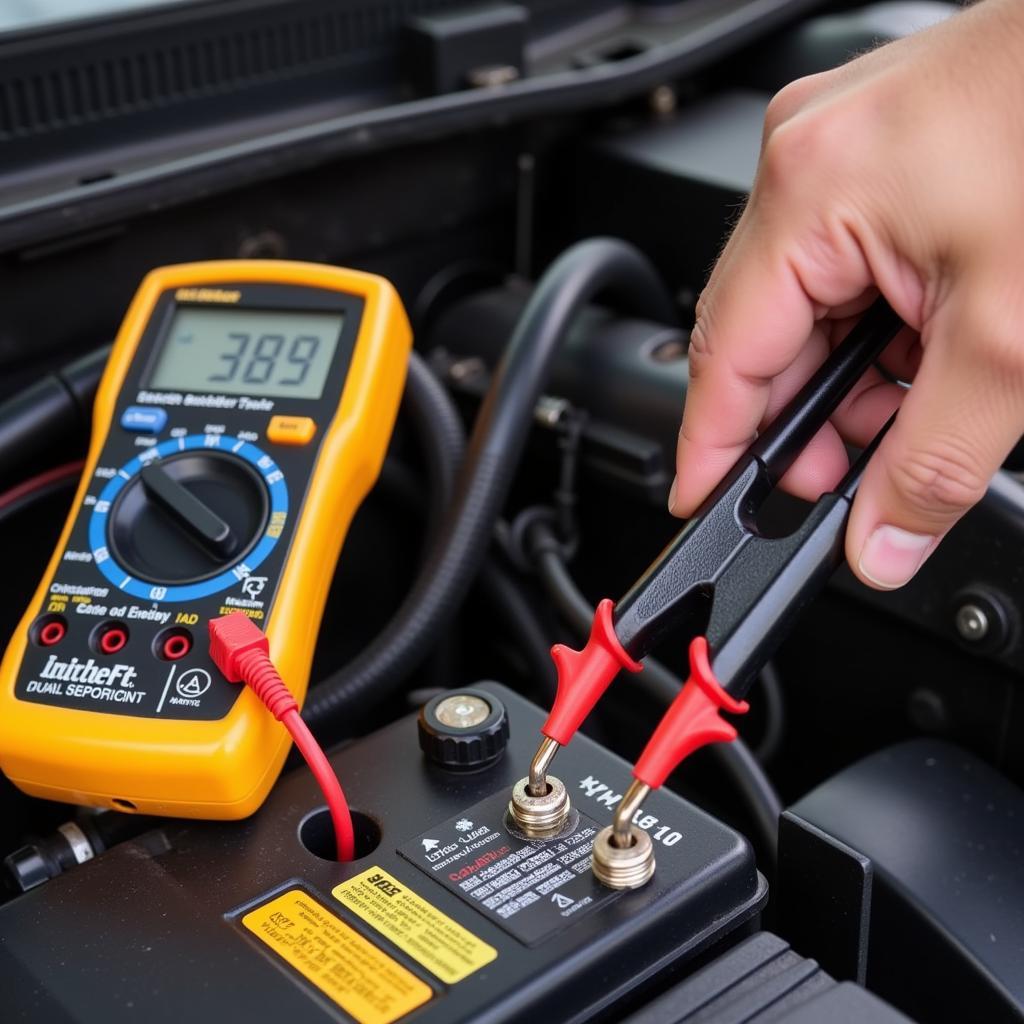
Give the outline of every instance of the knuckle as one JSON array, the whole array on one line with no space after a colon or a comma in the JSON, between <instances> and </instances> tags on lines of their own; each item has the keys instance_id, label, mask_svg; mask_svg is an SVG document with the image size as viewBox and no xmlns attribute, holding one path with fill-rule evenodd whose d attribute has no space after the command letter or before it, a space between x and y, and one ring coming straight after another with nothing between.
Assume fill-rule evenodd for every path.
<instances>
[{"instance_id":1,"label":"knuckle","mask_svg":"<svg viewBox=\"0 0 1024 1024\"><path fill-rule=\"evenodd\" d=\"M760 175L762 183L773 192L792 188L796 179L806 169L814 166L818 156L823 156L824 144L821 139L827 134L827 124L821 119L813 115L788 121L772 133L765 145L761 164Z\"/></svg>"},{"instance_id":2,"label":"knuckle","mask_svg":"<svg viewBox=\"0 0 1024 1024\"><path fill-rule=\"evenodd\" d=\"M710 359L712 354L709 325L710 313L706 305L691 331L688 349L689 376L694 379L700 375Z\"/></svg>"},{"instance_id":3,"label":"knuckle","mask_svg":"<svg viewBox=\"0 0 1024 1024\"><path fill-rule=\"evenodd\" d=\"M1001 379L1018 384L1024 382L1024 337L1020 325L1022 321L1010 311L1016 306L1000 302L986 307L970 318L970 332L977 356L991 370L995 370Z\"/></svg>"},{"instance_id":4,"label":"knuckle","mask_svg":"<svg viewBox=\"0 0 1024 1024\"><path fill-rule=\"evenodd\" d=\"M985 495L988 480L972 450L962 441L950 438L941 440L934 439L927 449L911 452L903 458L890 462L889 473L897 492L911 512L925 520L941 524L976 504Z\"/></svg>"},{"instance_id":5,"label":"knuckle","mask_svg":"<svg viewBox=\"0 0 1024 1024\"><path fill-rule=\"evenodd\" d=\"M801 186L805 176L813 175L815 181L842 183L849 175L850 138L864 138L863 117L857 108L829 103L805 110L787 120L771 133L764 145L761 167L761 176L769 187L794 189Z\"/></svg>"},{"instance_id":6,"label":"knuckle","mask_svg":"<svg viewBox=\"0 0 1024 1024\"><path fill-rule=\"evenodd\" d=\"M802 77L791 82L777 92L770 101L766 110L764 125L764 136L767 138L793 116L802 110L807 103L822 90L825 73Z\"/></svg>"}]
</instances>

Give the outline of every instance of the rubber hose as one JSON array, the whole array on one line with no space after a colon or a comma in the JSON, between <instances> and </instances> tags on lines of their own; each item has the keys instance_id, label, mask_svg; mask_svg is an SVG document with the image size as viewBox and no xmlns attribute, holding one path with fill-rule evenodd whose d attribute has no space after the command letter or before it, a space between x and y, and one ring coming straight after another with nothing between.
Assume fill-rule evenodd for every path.
<instances>
[{"instance_id":1,"label":"rubber hose","mask_svg":"<svg viewBox=\"0 0 1024 1024\"><path fill-rule=\"evenodd\" d=\"M400 412L407 416L425 464L425 476L430 485L426 527L424 533L429 542L435 542L451 503L459 470L465 454L466 437L461 418L448 392L419 353L410 352L406 385ZM397 613L392 622L400 629Z\"/></svg>"},{"instance_id":2,"label":"rubber hose","mask_svg":"<svg viewBox=\"0 0 1024 1024\"><path fill-rule=\"evenodd\" d=\"M785 729L785 707L780 676L774 662L770 661L764 665L758 679L758 683L762 691L764 702L765 722L763 735L753 751L760 764L769 764L778 754L783 742Z\"/></svg>"},{"instance_id":3,"label":"rubber hose","mask_svg":"<svg viewBox=\"0 0 1024 1024\"><path fill-rule=\"evenodd\" d=\"M556 672L550 653L551 643L521 587L510 572L493 557L487 561L478 581L478 585L484 597L498 614L502 624L516 642L530 675L535 679L539 691L545 700L554 699L556 684Z\"/></svg>"},{"instance_id":4,"label":"rubber hose","mask_svg":"<svg viewBox=\"0 0 1024 1024\"><path fill-rule=\"evenodd\" d=\"M768 853L773 871L777 857L778 821L783 809L781 798L758 762L741 738L729 743L713 743L707 748L742 796L757 832L759 846ZM558 541L544 522L537 522L531 529L531 547L535 554L539 576L551 600L570 626L584 639L589 635L595 612L570 575L558 551ZM642 671L634 678L635 684L641 688L655 701L666 706L674 700L682 685L673 672L653 658L644 659Z\"/></svg>"},{"instance_id":5,"label":"rubber hose","mask_svg":"<svg viewBox=\"0 0 1024 1024\"><path fill-rule=\"evenodd\" d=\"M0 402L0 489L15 482L27 465L45 465L54 451L61 451L64 456L77 454L78 446L84 451L89 436L92 404L110 349L105 347L93 351L53 373L47 374L24 390Z\"/></svg>"},{"instance_id":6,"label":"rubber hose","mask_svg":"<svg viewBox=\"0 0 1024 1024\"><path fill-rule=\"evenodd\" d=\"M477 418L452 508L443 523L439 538L393 623L401 627L381 634L352 662L324 679L312 692L304 714L313 728L326 726L343 713L347 720L371 701L387 698L423 660L440 634L454 616L481 567L523 451L536 404L549 373L551 363L577 313L596 296L607 292L634 311L670 323L675 321L672 303L651 263L635 247L619 240L598 238L578 243L562 254L541 278L518 322Z\"/></svg>"}]
</instances>

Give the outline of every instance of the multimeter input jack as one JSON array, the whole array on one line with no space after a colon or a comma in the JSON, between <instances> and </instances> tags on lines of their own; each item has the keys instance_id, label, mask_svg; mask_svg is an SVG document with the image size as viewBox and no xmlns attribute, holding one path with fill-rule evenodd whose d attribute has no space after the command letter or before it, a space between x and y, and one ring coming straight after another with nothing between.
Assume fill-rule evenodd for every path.
<instances>
[{"instance_id":1,"label":"multimeter input jack","mask_svg":"<svg viewBox=\"0 0 1024 1024\"><path fill-rule=\"evenodd\" d=\"M36 620L30 631L30 638L35 644L45 647L55 646L63 640L67 634L68 627L65 618L58 614L47 614Z\"/></svg>"},{"instance_id":2,"label":"multimeter input jack","mask_svg":"<svg viewBox=\"0 0 1024 1024\"><path fill-rule=\"evenodd\" d=\"M68 635L68 622L63 615L48 614L39 616L29 631L29 639L41 647L53 647Z\"/></svg>"},{"instance_id":3,"label":"multimeter input jack","mask_svg":"<svg viewBox=\"0 0 1024 1024\"><path fill-rule=\"evenodd\" d=\"M154 654L161 660L170 661L176 661L186 656L191 650L193 646L193 638L190 631L181 627L173 627L162 631L154 638L153 645Z\"/></svg>"},{"instance_id":4,"label":"multimeter input jack","mask_svg":"<svg viewBox=\"0 0 1024 1024\"><path fill-rule=\"evenodd\" d=\"M90 638L91 645L96 653L109 656L113 655L122 650L128 641L129 635L128 629L123 623L115 621L108 621L100 624L94 629Z\"/></svg>"}]
</instances>

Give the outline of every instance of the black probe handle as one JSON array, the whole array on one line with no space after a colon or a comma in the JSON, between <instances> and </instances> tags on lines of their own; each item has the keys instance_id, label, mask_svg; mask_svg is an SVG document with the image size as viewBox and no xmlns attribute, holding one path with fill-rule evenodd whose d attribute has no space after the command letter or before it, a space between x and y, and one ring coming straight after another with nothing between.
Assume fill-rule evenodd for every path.
<instances>
[{"instance_id":1,"label":"black probe handle","mask_svg":"<svg viewBox=\"0 0 1024 1024\"><path fill-rule=\"evenodd\" d=\"M619 641L632 658L640 660L669 632L684 626L692 628L707 614L707 605L728 601L742 611L744 595L719 593L718 582L741 550L758 538L755 519L758 508L804 448L904 324L884 300L879 298L703 503L700 509L614 607L614 627Z\"/></svg>"},{"instance_id":2,"label":"black probe handle","mask_svg":"<svg viewBox=\"0 0 1024 1024\"><path fill-rule=\"evenodd\" d=\"M778 482L818 431L835 411L842 400L904 326L903 322L883 298L879 298L868 309L847 336L780 414L747 451L760 460L767 470L773 486Z\"/></svg>"},{"instance_id":3,"label":"black probe handle","mask_svg":"<svg viewBox=\"0 0 1024 1024\"><path fill-rule=\"evenodd\" d=\"M843 560L846 530L855 493L869 461L894 420L894 415L855 461L836 489L821 497L798 528L788 536L775 539L751 537L718 580L706 632L712 668L719 683L731 696L742 698L768 659L773 655L807 604L817 596Z\"/></svg>"}]
</instances>

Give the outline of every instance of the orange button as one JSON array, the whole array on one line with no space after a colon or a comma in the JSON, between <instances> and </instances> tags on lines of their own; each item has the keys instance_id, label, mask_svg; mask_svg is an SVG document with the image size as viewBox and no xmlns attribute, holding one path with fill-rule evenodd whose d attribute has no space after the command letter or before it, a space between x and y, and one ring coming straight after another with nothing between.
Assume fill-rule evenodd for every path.
<instances>
[{"instance_id":1,"label":"orange button","mask_svg":"<svg viewBox=\"0 0 1024 1024\"><path fill-rule=\"evenodd\" d=\"M298 446L308 444L316 434L316 424L312 418L296 416L277 415L272 417L267 428L266 435L268 441L276 444Z\"/></svg>"}]
</instances>

